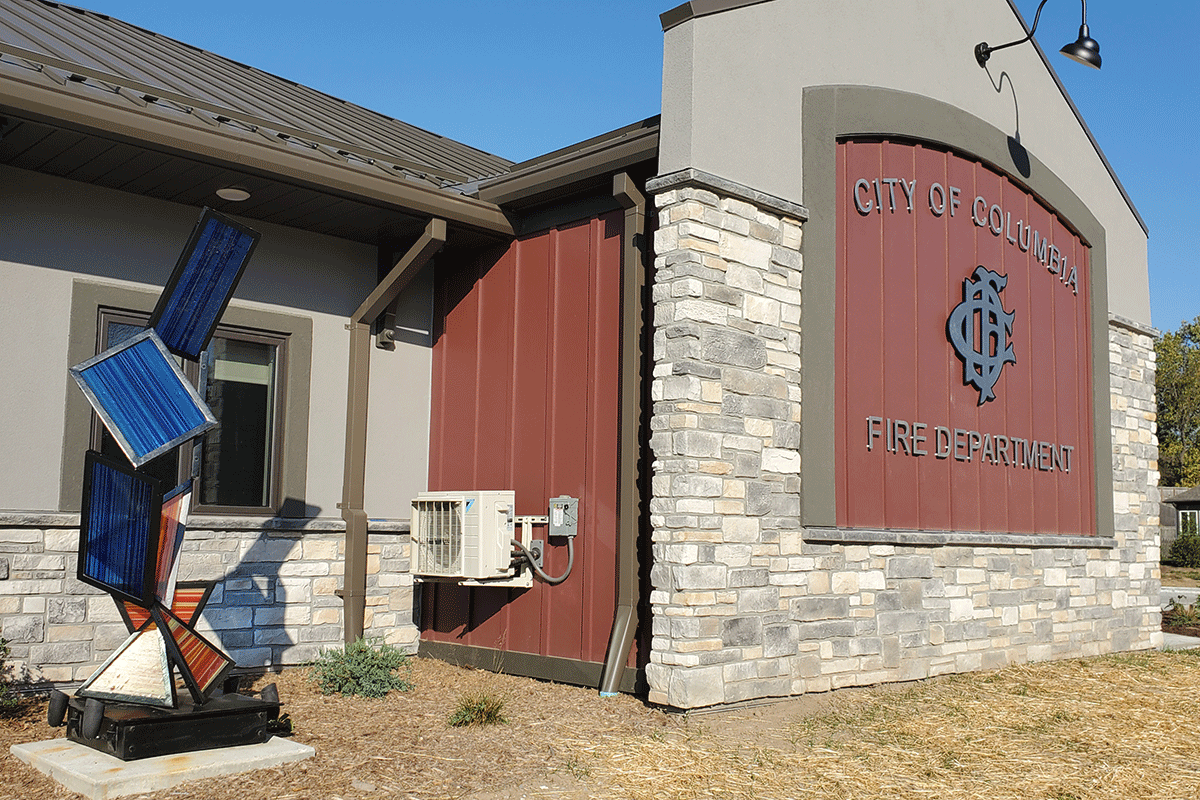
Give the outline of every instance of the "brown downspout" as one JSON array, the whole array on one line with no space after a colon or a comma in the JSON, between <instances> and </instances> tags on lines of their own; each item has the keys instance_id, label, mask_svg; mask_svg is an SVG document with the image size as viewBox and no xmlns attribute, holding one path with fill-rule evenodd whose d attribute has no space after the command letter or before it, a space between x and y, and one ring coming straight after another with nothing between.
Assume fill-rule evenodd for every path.
<instances>
[{"instance_id":1,"label":"brown downspout","mask_svg":"<svg viewBox=\"0 0 1200 800\"><path fill-rule=\"evenodd\" d=\"M636 631L640 598L638 544L640 525L640 491L639 466L641 451L643 294L646 278L644 258L646 199L626 172L613 176L613 195L625 209L623 235L622 272L621 367L619 409L620 427L618 505L618 529L616 598L617 604L599 689L602 697L618 694Z\"/></svg>"},{"instance_id":2,"label":"brown downspout","mask_svg":"<svg viewBox=\"0 0 1200 800\"><path fill-rule=\"evenodd\" d=\"M349 325L350 335L346 436L342 503L338 503L346 527L346 548L343 596L344 610L344 639L349 644L364 634L368 541L367 516L364 510L366 463L368 397L371 343L371 324L445 243L447 236L446 220L432 218L419 239L405 254L351 316Z\"/></svg>"}]
</instances>

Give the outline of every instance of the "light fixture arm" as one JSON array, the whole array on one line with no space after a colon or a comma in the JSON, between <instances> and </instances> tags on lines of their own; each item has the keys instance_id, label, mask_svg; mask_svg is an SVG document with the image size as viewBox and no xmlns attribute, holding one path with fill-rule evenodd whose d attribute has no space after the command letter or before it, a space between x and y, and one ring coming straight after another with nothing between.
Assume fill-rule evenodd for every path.
<instances>
[{"instance_id":1,"label":"light fixture arm","mask_svg":"<svg viewBox=\"0 0 1200 800\"><path fill-rule=\"evenodd\" d=\"M1099 46L1090 36L1087 23L1087 7L1086 0L1082 0L1082 18L1078 41L1064 47L1061 52L1076 61L1098 69L1100 65ZM974 50L976 59L980 66L985 66L991 54L995 51L1022 44L1031 40L1037 28L1041 13L1048 0L1042 0L1037 9L1032 26L1025 37L1015 41L993 47L984 42L977 44Z\"/></svg>"},{"instance_id":2,"label":"light fixture arm","mask_svg":"<svg viewBox=\"0 0 1200 800\"><path fill-rule=\"evenodd\" d=\"M1048 0L1042 0L1035 13L1034 21L1027 35L1021 39L994 47L990 46L985 42L981 42L975 46L975 54L977 61L981 66L985 65L993 52L1025 43L1031 40L1037 28L1041 13ZM1084 18L1086 23L1086 0L1083 0L1084 8Z\"/></svg>"}]
</instances>

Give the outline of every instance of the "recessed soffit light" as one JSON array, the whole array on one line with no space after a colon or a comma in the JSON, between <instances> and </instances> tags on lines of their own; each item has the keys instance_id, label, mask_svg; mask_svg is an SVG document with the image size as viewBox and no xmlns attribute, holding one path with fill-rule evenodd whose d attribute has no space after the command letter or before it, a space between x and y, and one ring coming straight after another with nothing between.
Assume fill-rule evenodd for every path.
<instances>
[{"instance_id":1,"label":"recessed soffit light","mask_svg":"<svg viewBox=\"0 0 1200 800\"><path fill-rule=\"evenodd\" d=\"M232 186L219 189L216 192L217 196L227 201L234 202L244 201L250 198L250 192L240 187Z\"/></svg>"}]
</instances>

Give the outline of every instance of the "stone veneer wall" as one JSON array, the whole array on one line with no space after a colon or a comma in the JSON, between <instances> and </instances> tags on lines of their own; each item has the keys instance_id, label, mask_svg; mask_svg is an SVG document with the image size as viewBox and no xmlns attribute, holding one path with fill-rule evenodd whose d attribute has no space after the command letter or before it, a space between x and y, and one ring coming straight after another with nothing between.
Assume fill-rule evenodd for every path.
<instances>
[{"instance_id":1,"label":"stone veneer wall","mask_svg":"<svg viewBox=\"0 0 1200 800\"><path fill-rule=\"evenodd\" d=\"M1110 326L1116 528L1113 539L805 530L800 525L801 321L801 208L692 169L650 181L659 213L653 293L655 329L652 433L653 629L647 676L652 701L685 708L999 667L1014 663L1153 647L1160 643L1153 338L1134 324Z\"/></svg>"},{"instance_id":2,"label":"stone veneer wall","mask_svg":"<svg viewBox=\"0 0 1200 800\"><path fill-rule=\"evenodd\" d=\"M343 636L340 590L344 561L344 528L340 520L311 520L295 525L289 520L193 518L184 540L179 580L219 580L197 629L232 656L240 667L271 667L312 661L323 647L340 646ZM111 597L76 580L79 515L0 512L0 634L11 642L11 670L37 681L70 682L86 679L128 636ZM408 571L410 545L406 523L372 523L368 548L367 637L376 636L409 651L415 651L419 631L413 623L413 583Z\"/></svg>"}]
</instances>

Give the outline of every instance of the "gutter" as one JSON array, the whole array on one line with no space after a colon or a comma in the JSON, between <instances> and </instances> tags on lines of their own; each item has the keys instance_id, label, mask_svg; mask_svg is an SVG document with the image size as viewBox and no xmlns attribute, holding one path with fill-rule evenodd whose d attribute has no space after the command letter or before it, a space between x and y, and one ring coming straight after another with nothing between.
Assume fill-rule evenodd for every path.
<instances>
[{"instance_id":1,"label":"gutter","mask_svg":"<svg viewBox=\"0 0 1200 800\"><path fill-rule=\"evenodd\" d=\"M448 238L445 219L432 218L421 236L352 315L347 326L350 334L343 488L342 502L338 504L346 527L345 573L342 594L344 606L344 638L346 643L352 643L364 634L367 566L368 520L364 508L366 465L368 398L371 343L371 324L442 247Z\"/></svg>"},{"instance_id":2,"label":"gutter","mask_svg":"<svg viewBox=\"0 0 1200 800\"><path fill-rule=\"evenodd\" d=\"M616 595L617 604L599 688L601 696L613 696L618 694L636 631L641 597L638 549L641 518L641 480L643 363L644 295L646 280L645 255L646 199L626 172L613 177L613 195L625 209L623 233L619 420L620 428L618 495L617 505L618 525Z\"/></svg>"}]
</instances>

